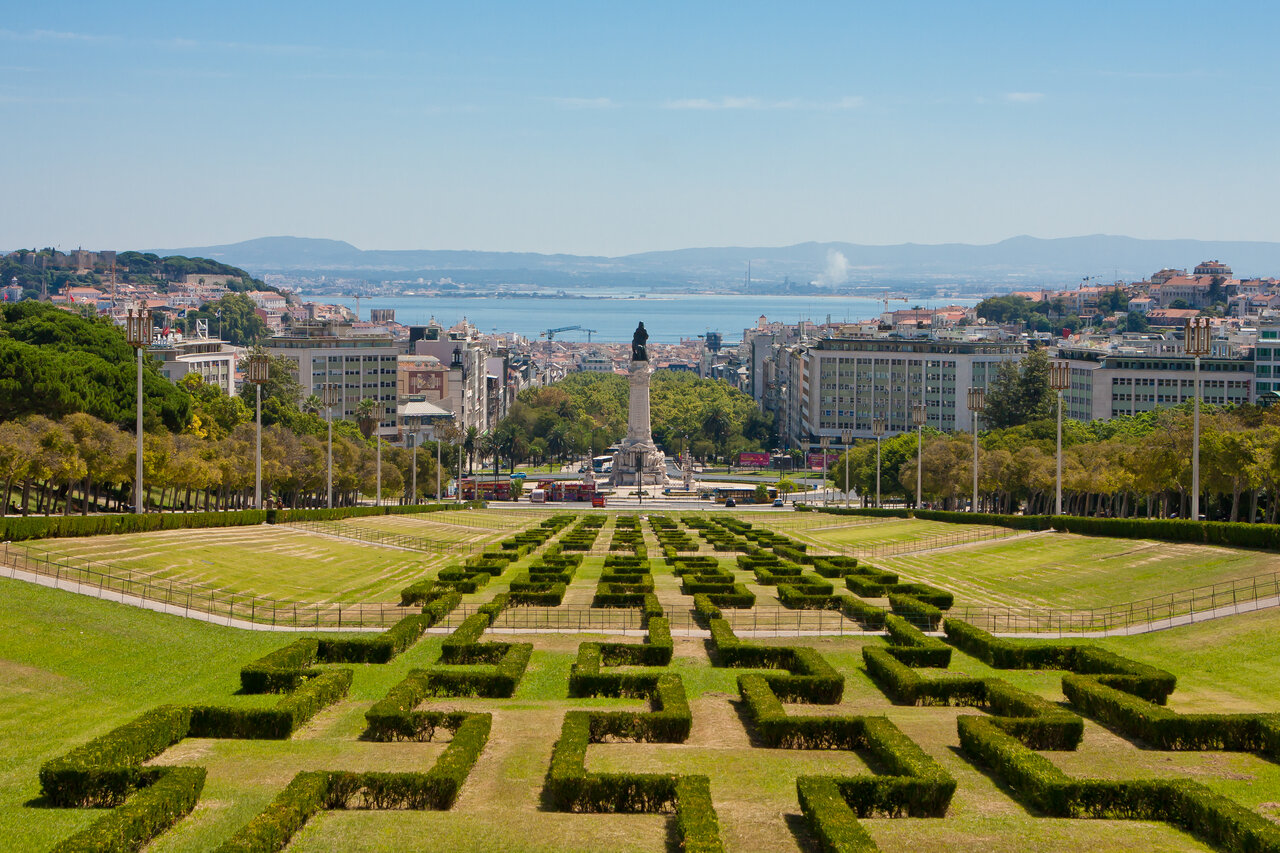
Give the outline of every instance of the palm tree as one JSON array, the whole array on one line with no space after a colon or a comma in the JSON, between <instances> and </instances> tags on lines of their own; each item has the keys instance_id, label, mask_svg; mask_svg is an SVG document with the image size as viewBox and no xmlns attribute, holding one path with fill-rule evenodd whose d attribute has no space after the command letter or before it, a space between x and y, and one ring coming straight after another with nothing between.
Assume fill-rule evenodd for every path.
<instances>
[{"instance_id":1,"label":"palm tree","mask_svg":"<svg viewBox=\"0 0 1280 853\"><path fill-rule=\"evenodd\" d=\"M311 394L304 399L301 405L301 410L306 413L318 415L325 407L322 399L317 394Z\"/></svg>"},{"instance_id":2,"label":"palm tree","mask_svg":"<svg viewBox=\"0 0 1280 853\"><path fill-rule=\"evenodd\" d=\"M358 426L365 439L369 439L379 422L378 413L378 402L371 398L363 398L358 403L355 410Z\"/></svg>"},{"instance_id":3,"label":"palm tree","mask_svg":"<svg viewBox=\"0 0 1280 853\"><path fill-rule=\"evenodd\" d=\"M471 475L474 469L474 458L476 453L481 447L481 440L480 433L477 427L473 425L468 427L462 441L462 448L467 457L468 463L468 474Z\"/></svg>"}]
</instances>

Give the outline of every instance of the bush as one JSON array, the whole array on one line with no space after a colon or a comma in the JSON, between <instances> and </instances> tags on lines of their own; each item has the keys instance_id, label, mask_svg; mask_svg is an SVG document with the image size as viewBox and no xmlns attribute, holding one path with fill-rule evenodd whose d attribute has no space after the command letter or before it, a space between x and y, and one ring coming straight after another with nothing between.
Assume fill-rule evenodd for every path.
<instances>
[{"instance_id":1,"label":"bush","mask_svg":"<svg viewBox=\"0 0 1280 853\"><path fill-rule=\"evenodd\" d=\"M53 805L62 807L75 806L108 807L119 805L135 789L152 783L157 777L157 770L140 766L146 761L158 755L187 736L191 726L191 708L170 705L156 708L90 742L44 764L39 773L42 795Z\"/></svg>"},{"instance_id":2,"label":"bush","mask_svg":"<svg viewBox=\"0 0 1280 853\"><path fill-rule=\"evenodd\" d=\"M466 713L457 715L453 741L427 773L367 773L313 771L300 773L270 804L221 848L224 853L266 853L283 849L298 830L317 812L323 809L372 808L450 809L488 739L492 722L489 714Z\"/></svg>"},{"instance_id":3,"label":"bush","mask_svg":"<svg viewBox=\"0 0 1280 853\"><path fill-rule=\"evenodd\" d=\"M1176 686L1176 677L1166 671L1131 660L1095 646L1028 641L1015 641L998 638L961 620L947 619L944 626L948 641L965 652L996 668L1011 669L1059 669L1096 676L1099 682L1122 690L1163 705Z\"/></svg>"},{"instance_id":4,"label":"bush","mask_svg":"<svg viewBox=\"0 0 1280 853\"><path fill-rule=\"evenodd\" d=\"M901 616L908 617L911 621L928 626L929 630L936 630L943 617L943 613L939 608L921 601L913 596L895 593L889 593L889 600L892 612Z\"/></svg>"},{"instance_id":5,"label":"bush","mask_svg":"<svg viewBox=\"0 0 1280 853\"><path fill-rule=\"evenodd\" d=\"M1000 729L991 719L963 716L957 720L961 749L979 764L992 770L995 776L1009 786L1019 799L1052 817L1157 820L1172 823L1224 849L1235 851L1280 851L1280 828L1256 813L1227 798L1189 780L1139 780L1111 781L1069 778L1044 757L1032 751L1016 737Z\"/></svg>"},{"instance_id":6,"label":"bush","mask_svg":"<svg viewBox=\"0 0 1280 853\"><path fill-rule=\"evenodd\" d=\"M200 767L171 767L157 769L157 778L153 783L134 794L122 804L87 827L54 846L53 853L101 853L105 851L135 851L170 827L194 808L205 784L206 770Z\"/></svg>"}]
</instances>

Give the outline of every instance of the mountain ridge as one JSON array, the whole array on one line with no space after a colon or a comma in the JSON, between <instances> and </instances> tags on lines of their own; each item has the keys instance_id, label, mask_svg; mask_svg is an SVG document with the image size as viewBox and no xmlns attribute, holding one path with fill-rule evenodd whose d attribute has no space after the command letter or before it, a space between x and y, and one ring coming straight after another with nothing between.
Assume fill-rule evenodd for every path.
<instances>
[{"instance_id":1,"label":"mountain ridge","mask_svg":"<svg viewBox=\"0 0 1280 853\"><path fill-rule=\"evenodd\" d=\"M1089 277L1101 280L1143 278L1164 267L1189 268L1203 260L1219 259L1231 266L1239 277L1280 276L1280 242L1253 241L1153 240L1116 235L1095 234L1060 238L1039 238L1022 234L989 244L958 243L873 245L838 241L812 241L776 247L723 246L651 251L613 257L552 253L428 249L362 250L347 241L287 236L257 238L236 243L155 251L221 260L260 273L396 274L446 272L558 272L570 275L633 275L695 280L742 280L748 261L756 279L830 280L944 276L962 279L1044 279L1046 283L1077 283Z\"/></svg>"}]
</instances>

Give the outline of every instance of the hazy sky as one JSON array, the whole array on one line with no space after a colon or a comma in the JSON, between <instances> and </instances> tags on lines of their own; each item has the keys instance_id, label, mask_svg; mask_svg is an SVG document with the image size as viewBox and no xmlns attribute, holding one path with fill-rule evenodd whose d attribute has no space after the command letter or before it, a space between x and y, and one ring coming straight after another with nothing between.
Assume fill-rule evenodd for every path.
<instances>
[{"instance_id":1,"label":"hazy sky","mask_svg":"<svg viewBox=\"0 0 1280 853\"><path fill-rule=\"evenodd\" d=\"M447 248L608 254L708 245L783 245L812 239L878 243L992 242L1021 233L1045 237L1108 233L1139 237L1280 240L1280 120L1279 5L1271 2L1180 2L568 3L84 2L9 3L0 21L0 194L0 247L118 248L206 245L279 234L345 239L362 248Z\"/></svg>"}]
</instances>

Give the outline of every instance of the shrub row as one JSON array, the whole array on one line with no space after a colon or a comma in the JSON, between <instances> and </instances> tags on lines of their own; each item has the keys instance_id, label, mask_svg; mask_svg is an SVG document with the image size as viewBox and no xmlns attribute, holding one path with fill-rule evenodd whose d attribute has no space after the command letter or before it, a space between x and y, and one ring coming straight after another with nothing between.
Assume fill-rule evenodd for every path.
<instances>
[{"instance_id":1,"label":"shrub row","mask_svg":"<svg viewBox=\"0 0 1280 853\"><path fill-rule=\"evenodd\" d=\"M979 764L992 770L1022 801L1054 818L1098 818L1167 821L1225 850L1274 853L1280 850L1280 828L1260 815L1192 781L1155 779L1119 781L1069 778L1051 762L984 717L962 716L956 721L962 750Z\"/></svg>"},{"instance_id":2,"label":"shrub row","mask_svg":"<svg viewBox=\"0 0 1280 853\"><path fill-rule=\"evenodd\" d=\"M844 678L815 650L805 647L761 646L742 642L724 619L714 618L709 620L712 644L715 648L714 662L720 666L785 670L785 674L768 674L764 676L773 692L783 697L785 701L819 704L833 704L839 702L843 694Z\"/></svg>"},{"instance_id":3,"label":"shrub row","mask_svg":"<svg viewBox=\"0 0 1280 853\"><path fill-rule=\"evenodd\" d=\"M917 624L927 625L930 630L936 630L943 618L943 611L935 606L910 595L895 593L890 593L888 597L891 610L895 614L909 619Z\"/></svg>"},{"instance_id":4,"label":"shrub row","mask_svg":"<svg viewBox=\"0 0 1280 853\"><path fill-rule=\"evenodd\" d=\"M135 790L149 786L159 780L163 768L146 767L142 764L187 737L234 737L268 739L288 737L294 729L321 709L344 696L351 683L351 669L329 670L305 681L273 708L219 708L207 706L160 706L61 757L45 762L39 773L43 796L55 806L117 806Z\"/></svg>"},{"instance_id":5,"label":"shrub row","mask_svg":"<svg viewBox=\"0 0 1280 853\"><path fill-rule=\"evenodd\" d=\"M1128 737L1135 737L1161 750L1202 750L1258 752L1274 759L1280 756L1280 714L1180 714L1125 692L1100 683L1093 677L1068 674L1062 678L1063 691L1070 703L1079 711Z\"/></svg>"},{"instance_id":6,"label":"shrub row","mask_svg":"<svg viewBox=\"0 0 1280 853\"><path fill-rule=\"evenodd\" d=\"M1095 646L1063 643L1016 641L999 638L960 620L946 619L944 624L947 640L956 647L994 667L1005 669L1060 669L1080 674L1095 676L1100 683L1123 690L1157 704L1165 704L1168 696L1176 687L1176 677L1167 671L1131 660Z\"/></svg>"},{"instance_id":7,"label":"shrub row","mask_svg":"<svg viewBox=\"0 0 1280 853\"><path fill-rule=\"evenodd\" d=\"M1078 715L1064 710L1049 701L997 679L965 678L926 679L894 656L889 648L863 647L863 658L869 675L895 704L971 706L984 708L994 715L993 723L1040 749L1076 749L1083 735L1083 721Z\"/></svg>"},{"instance_id":8,"label":"shrub row","mask_svg":"<svg viewBox=\"0 0 1280 853\"><path fill-rule=\"evenodd\" d=\"M312 771L298 774L280 794L222 847L220 853L273 853L284 848L295 833L315 814L324 809L368 808L381 809L401 808L446 810L452 807L462 786L487 742L491 727L491 716L487 714L458 714L452 741L427 773L363 773Z\"/></svg>"},{"instance_id":9,"label":"shrub row","mask_svg":"<svg viewBox=\"0 0 1280 853\"><path fill-rule=\"evenodd\" d=\"M750 674L738 678L739 691L757 734L766 745L774 748L863 750L871 753L872 761L885 775L846 777L799 777L797 791L803 812L814 825L816 836L832 850L876 849L856 821L856 817L887 816L940 817L946 813L957 782L885 717L835 716L788 716L765 676Z\"/></svg>"},{"instance_id":10,"label":"shrub row","mask_svg":"<svg viewBox=\"0 0 1280 853\"><path fill-rule=\"evenodd\" d=\"M855 596L840 596L840 609L843 615L862 624L865 629L874 630L884 627L886 615L884 609L868 604Z\"/></svg>"},{"instance_id":11,"label":"shrub row","mask_svg":"<svg viewBox=\"0 0 1280 853\"><path fill-rule=\"evenodd\" d=\"M922 510L867 510L832 508L822 508L818 511L832 514L875 515L886 517L909 517L953 523L1001 526L1021 530L1056 530L1084 535L1199 543L1245 548L1280 549L1280 525L1235 522L1197 521L1185 519L1103 518L1045 515L1013 515Z\"/></svg>"},{"instance_id":12,"label":"shrub row","mask_svg":"<svg viewBox=\"0 0 1280 853\"><path fill-rule=\"evenodd\" d=\"M897 615L891 614L885 616L885 627L892 641L888 650L891 655L906 665L916 667L947 668L951 660L951 648L940 640L927 636L908 621Z\"/></svg>"},{"instance_id":13,"label":"shrub row","mask_svg":"<svg viewBox=\"0 0 1280 853\"><path fill-rule=\"evenodd\" d=\"M102 853L106 851L131 851L140 849L148 841L162 833L191 811L197 803L206 779L206 769L199 767L168 767L157 769L155 781L132 795L129 799L88 826L54 846L53 853Z\"/></svg>"},{"instance_id":14,"label":"shrub row","mask_svg":"<svg viewBox=\"0 0 1280 853\"><path fill-rule=\"evenodd\" d=\"M609 812L642 813L675 811L677 840L681 850L722 853L717 819L710 795L709 780L704 776L626 773L600 774L586 772L585 760L588 743L606 737L683 742L689 729L675 721L677 713L665 703L678 704L685 694L677 676L665 675L654 680L655 702L662 705L660 711L636 713L569 711L565 716L560 736L554 748L544 790L544 800L555 810L573 812ZM687 701L683 706L682 715L688 715Z\"/></svg>"},{"instance_id":15,"label":"shrub row","mask_svg":"<svg viewBox=\"0 0 1280 853\"><path fill-rule=\"evenodd\" d=\"M241 690L251 694L286 692L295 689L302 681L320 674L313 666L318 663L386 663L415 643L428 628L436 624L457 606L461 599L458 592L440 587L424 595L428 602L420 614L406 617L388 630L379 634L329 639L302 638L247 665L240 672Z\"/></svg>"}]
</instances>

